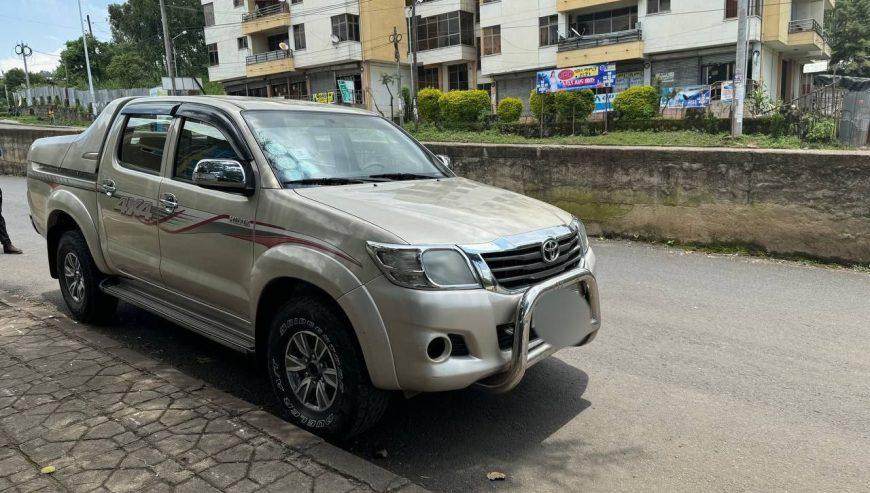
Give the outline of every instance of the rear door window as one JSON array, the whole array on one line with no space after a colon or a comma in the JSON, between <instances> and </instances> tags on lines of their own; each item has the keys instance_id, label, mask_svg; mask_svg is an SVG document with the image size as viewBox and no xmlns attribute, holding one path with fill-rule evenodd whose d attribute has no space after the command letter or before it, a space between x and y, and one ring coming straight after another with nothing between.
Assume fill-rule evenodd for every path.
<instances>
[{"instance_id":1,"label":"rear door window","mask_svg":"<svg viewBox=\"0 0 870 493\"><path fill-rule=\"evenodd\" d=\"M119 150L118 158L122 166L132 169L152 174L159 174L165 147L169 127L172 117L168 115L130 115L126 121Z\"/></svg>"}]
</instances>

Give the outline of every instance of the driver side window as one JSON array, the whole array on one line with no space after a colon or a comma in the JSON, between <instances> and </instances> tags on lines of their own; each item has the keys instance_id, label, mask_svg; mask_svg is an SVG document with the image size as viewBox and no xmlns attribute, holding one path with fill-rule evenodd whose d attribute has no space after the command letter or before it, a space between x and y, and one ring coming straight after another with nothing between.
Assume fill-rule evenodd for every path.
<instances>
[{"instance_id":1,"label":"driver side window","mask_svg":"<svg viewBox=\"0 0 870 493\"><path fill-rule=\"evenodd\" d=\"M239 159L229 142L217 128L207 123L192 119L185 119L179 137L173 170L173 178L185 181L191 181L195 165L202 159Z\"/></svg>"}]
</instances>

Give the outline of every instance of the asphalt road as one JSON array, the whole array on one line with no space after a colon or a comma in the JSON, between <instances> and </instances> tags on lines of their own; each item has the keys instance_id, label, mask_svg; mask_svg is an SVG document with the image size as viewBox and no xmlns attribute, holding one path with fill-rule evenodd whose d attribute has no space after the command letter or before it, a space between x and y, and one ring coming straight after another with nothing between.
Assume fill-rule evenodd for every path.
<instances>
[{"instance_id":1,"label":"asphalt road","mask_svg":"<svg viewBox=\"0 0 870 493\"><path fill-rule=\"evenodd\" d=\"M495 395L469 390L397 400L380 426L342 446L430 489L446 491L531 491L672 490L677 491L736 490L866 491L870 482L870 275L862 272L750 258L686 253L679 249L618 241L596 241L605 329L590 347L564 350L530 370L521 385L510 394ZM149 314L124 305L114 325L100 330L233 394L274 411L270 391L249 360ZM22 178L0 177L4 198L3 208L15 242L25 250L24 256L0 256L0 290L61 304L55 281L48 276L43 242L29 225ZM506 473L506 482L490 483L485 477L490 470ZM375 458L379 450L386 450L387 458Z\"/></svg>"}]
</instances>

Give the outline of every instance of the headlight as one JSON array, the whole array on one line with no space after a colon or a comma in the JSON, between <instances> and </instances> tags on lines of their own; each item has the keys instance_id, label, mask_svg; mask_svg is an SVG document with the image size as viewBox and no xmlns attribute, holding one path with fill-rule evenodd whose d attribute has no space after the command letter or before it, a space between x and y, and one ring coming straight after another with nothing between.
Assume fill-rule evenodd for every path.
<instances>
[{"instance_id":1,"label":"headlight","mask_svg":"<svg viewBox=\"0 0 870 493\"><path fill-rule=\"evenodd\" d=\"M380 269L390 281L400 286L416 289L472 289L480 287L480 283L465 256L457 247L396 245L368 242L367 248L371 256Z\"/></svg>"},{"instance_id":2,"label":"headlight","mask_svg":"<svg viewBox=\"0 0 870 493\"><path fill-rule=\"evenodd\" d=\"M579 218L574 217L569 227L574 231L578 232L579 239L581 246L582 250L582 254L586 255L585 254L589 249L589 243L587 234L584 223L578 219Z\"/></svg>"}]
</instances>

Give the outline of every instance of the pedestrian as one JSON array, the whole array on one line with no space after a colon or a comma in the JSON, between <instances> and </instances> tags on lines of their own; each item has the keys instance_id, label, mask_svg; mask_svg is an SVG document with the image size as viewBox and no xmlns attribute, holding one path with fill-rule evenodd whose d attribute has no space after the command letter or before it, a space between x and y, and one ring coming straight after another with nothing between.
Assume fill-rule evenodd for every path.
<instances>
[{"instance_id":1,"label":"pedestrian","mask_svg":"<svg viewBox=\"0 0 870 493\"><path fill-rule=\"evenodd\" d=\"M7 232L6 227L5 221L2 215L2 189L0 189L0 243L2 243L3 253L8 254L21 254L23 251L13 246Z\"/></svg>"}]
</instances>

